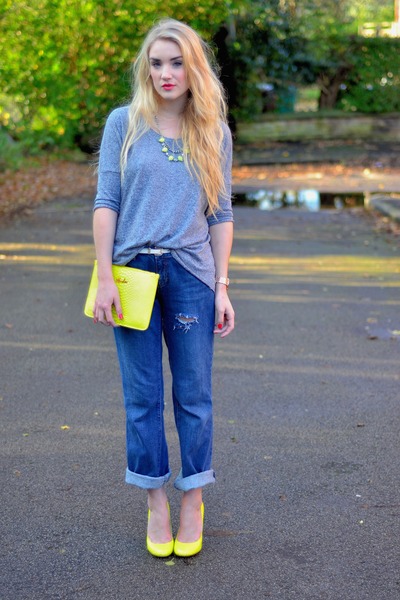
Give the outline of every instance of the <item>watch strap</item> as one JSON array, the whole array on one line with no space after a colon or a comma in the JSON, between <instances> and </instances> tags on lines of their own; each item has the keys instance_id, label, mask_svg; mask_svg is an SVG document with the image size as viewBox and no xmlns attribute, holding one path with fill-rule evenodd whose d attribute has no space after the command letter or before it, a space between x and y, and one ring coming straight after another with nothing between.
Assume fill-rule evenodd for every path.
<instances>
[{"instance_id":1,"label":"watch strap","mask_svg":"<svg viewBox=\"0 0 400 600\"><path fill-rule=\"evenodd\" d=\"M216 283L220 283L226 285L228 287L230 282L229 278L221 277L216 277L215 282Z\"/></svg>"}]
</instances>

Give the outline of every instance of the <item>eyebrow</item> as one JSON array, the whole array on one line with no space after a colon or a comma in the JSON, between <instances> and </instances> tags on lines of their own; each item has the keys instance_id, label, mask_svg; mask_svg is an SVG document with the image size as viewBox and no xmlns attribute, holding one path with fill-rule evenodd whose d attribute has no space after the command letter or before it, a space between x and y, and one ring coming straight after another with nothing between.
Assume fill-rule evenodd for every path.
<instances>
[{"instance_id":1,"label":"eyebrow","mask_svg":"<svg viewBox=\"0 0 400 600\"><path fill-rule=\"evenodd\" d=\"M182 56L176 56L178 57L174 57L170 59L170 61L174 61L180 59L182 59ZM157 57L149 56L150 60L157 60L159 61L162 60Z\"/></svg>"}]
</instances>

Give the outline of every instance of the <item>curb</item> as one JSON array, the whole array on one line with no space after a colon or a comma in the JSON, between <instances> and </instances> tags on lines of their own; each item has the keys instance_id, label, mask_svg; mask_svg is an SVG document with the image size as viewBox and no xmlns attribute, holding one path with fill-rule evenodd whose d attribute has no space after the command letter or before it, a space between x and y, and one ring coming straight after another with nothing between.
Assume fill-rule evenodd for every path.
<instances>
[{"instance_id":1,"label":"curb","mask_svg":"<svg viewBox=\"0 0 400 600\"><path fill-rule=\"evenodd\" d=\"M400 224L400 198L394 198L388 195L380 195L378 196L374 196L370 201L370 208L374 209L382 213Z\"/></svg>"}]
</instances>

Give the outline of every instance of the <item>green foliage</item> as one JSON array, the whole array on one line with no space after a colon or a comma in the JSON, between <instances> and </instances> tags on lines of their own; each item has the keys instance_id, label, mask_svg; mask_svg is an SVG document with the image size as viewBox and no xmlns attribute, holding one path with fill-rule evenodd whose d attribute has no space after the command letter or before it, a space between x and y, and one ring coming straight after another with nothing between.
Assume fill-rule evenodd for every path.
<instances>
[{"instance_id":1,"label":"green foliage","mask_svg":"<svg viewBox=\"0 0 400 600\"><path fill-rule=\"evenodd\" d=\"M239 11L236 20L236 38L231 44L230 50L235 68L235 76L241 93L237 99L235 113L240 120L251 120L263 110L262 92L256 87L259 82L273 83L276 91L275 108L280 112L290 109L293 103L295 86L299 84L317 84L320 89L320 108L331 109L335 107L341 87L350 72L355 72L354 58L358 52L358 27L367 20L381 21L393 18L393 4L391 0L272 0L266 1L256 0L243 11Z\"/></svg>"},{"instance_id":2,"label":"green foliage","mask_svg":"<svg viewBox=\"0 0 400 600\"><path fill-rule=\"evenodd\" d=\"M330 110L337 106L339 97L346 94L342 87L349 81L354 88L357 72L363 70L362 57L360 53L360 40L368 46L369 40L358 36L359 27L367 22L383 23L394 19L394 5L392 0L286 0L285 4L291 4L291 22L304 41L303 49L297 54L296 63L304 83L316 83L320 89L319 109ZM354 110L365 110L366 103L357 102L341 103L342 108ZM396 45L396 40L392 39L382 43L388 48L392 42ZM384 97L391 95L388 88L383 93ZM376 110L381 104L376 102ZM370 98L367 104L372 104Z\"/></svg>"},{"instance_id":3,"label":"green foliage","mask_svg":"<svg viewBox=\"0 0 400 600\"><path fill-rule=\"evenodd\" d=\"M393 90L398 90L399 59L388 48L392 40L373 50L364 51L361 46L354 52L354 45L343 33L356 33L358 24L364 20L392 20L392 1L388 0L230 0L221 3L210 0L51 0L0 0L0 124L18 144L12 151L35 153L44 148L72 147L77 143L84 148L95 147L106 116L113 107L129 100L131 62L145 34L158 18L169 16L185 21L210 40L224 22L231 30L236 28L236 36L230 36L230 50L236 81L236 117L253 117L262 111L262 98L256 84L267 81L282 89L281 98L287 95L290 86L299 82L319 82L321 86L338 85L337 72L341 69L341 79L348 77L346 95L342 95L341 104L345 109L370 110L396 110L396 101L387 99Z\"/></svg>"},{"instance_id":4,"label":"green foliage","mask_svg":"<svg viewBox=\"0 0 400 600\"><path fill-rule=\"evenodd\" d=\"M301 57L301 67L305 83L317 83L321 91L319 106L325 109L337 108L345 111L373 113L380 113L400 111L400 40L393 38L366 38L358 36L333 36L324 41L327 45L324 54L317 41L309 40L305 46L306 50Z\"/></svg>"},{"instance_id":5,"label":"green foliage","mask_svg":"<svg viewBox=\"0 0 400 600\"><path fill-rule=\"evenodd\" d=\"M367 38L359 36L340 36L326 38L323 46L316 40L306 40L303 53L297 56L297 64L302 75L304 83L316 83L321 91L319 107L325 109L335 108L347 111L370 112L395 112L400 110L400 40L396 38Z\"/></svg>"},{"instance_id":6,"label":"green foliage","mask_svg":"<svg viewBox=\"0 0 400 600\"><path fill-rule=\"evenodd\" d=\"M352 67L345 81L345 87L340 96L338 106L344 110L371 113L400 112L400 40L387 38L358 38L355 50L348 59Z\"/></svg>"},{"instance_id":7,"label":"green foliage","mask_svg":"<svg viewBox=\"0 0 400 600\"><path fill-rule=\"evenodd\" d=\"M247 120L262 112L263 101L261 90L256 86L263 82L273 83L276 89L280 89L282 98L286 97L288 89L292 83L299 80L299 74L294 60L301 47L301 40L295 33L291 26L288 13L281 9L281 2L274 0L267 3L261 0L251 2L251 7L239 14L235 19L236 31L235 39L231 39L229 48L234 68L234 74L239 92L237 97L236 116L241 120Z\"/></svg>"},{"instance_id":8,"label":"green foliage","mask_svg":"<svg viewBox=\"0 0 400 600\"><path fill-rule=\"evenodd\" d=\"M145 34L158 18L170 16L186 21L208 38L226 17L228 10L227 4L205 0L194 4L185 0L166 1L152 0L38 0L22 1L2 0L4 7L0 17L0 63L2 96L0 100L0 124L4 125L15 139L21 139L31 148L51 147L57 145L69 147L76 141L94 146L100 130L109 110L130 97L130 70L131 62Z\"/></svg>"},{"instance_id":9,"label":"green foliage","mask_svg":"<svg viewBox=\"0 0 400 600\"><path fill-rule=\"evenodd\" d=\"M0 173L8 169L15 170L19 168L23 161L24 154L22 144L14 141L10 137L3 128L0 127Z\"/></svg>"},{"instance_id":10,"label":"green foliage","mask_svg":"<svg viewBox=\"0 0 400 600\"><path fill-rule=\"evenodd\" d=\"M393 0L282 0L281 5L285 6L289 13L293 24L300 36L306 39L317 39L323 49L326 44L326 37L350 35L357 35L359 26L367 22L382 22L394 20L394 5Z\"/></svg>"}]
</instances>

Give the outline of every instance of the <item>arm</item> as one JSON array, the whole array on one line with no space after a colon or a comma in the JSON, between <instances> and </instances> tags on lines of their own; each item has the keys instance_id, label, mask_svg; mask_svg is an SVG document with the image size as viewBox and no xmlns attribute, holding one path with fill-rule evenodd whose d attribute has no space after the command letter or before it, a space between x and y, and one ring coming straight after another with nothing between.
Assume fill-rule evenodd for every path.
<instances>
[{"instance_id":1,"label":"arm","mask_svg":"<svg viewBox=\"0 0 400 600\"><path fill-rule=\"evenodd\" d=\"M94 308L94 323L99 322L106 325L118 326L113 320L112 311L113 304L120 319L123 318L118 290L114 281L112 274L112 257L117 218L117 213L111 209L105 208L99 208L95 210L93 220L93 231L96 254L98 265L98 290Z\"/></svg>"},{"instance_id":2,"label":"arm","mask_svg":"<svg viewBox=\"0 0 400 600\"><path fill-rule=\"evenodd\" d=\"M216 271L216 277L228 277L228 264L232 246L233 234L233 222L223 222L210 226L211 245ZM216 283L215 296L216 327L214 333L221 333L221 338L227 336L234 328L234 311L228 296L226 284ZM217 325L223 325L220 330Z\"/></svg>"}]
</instances>

